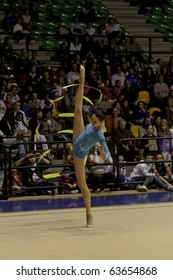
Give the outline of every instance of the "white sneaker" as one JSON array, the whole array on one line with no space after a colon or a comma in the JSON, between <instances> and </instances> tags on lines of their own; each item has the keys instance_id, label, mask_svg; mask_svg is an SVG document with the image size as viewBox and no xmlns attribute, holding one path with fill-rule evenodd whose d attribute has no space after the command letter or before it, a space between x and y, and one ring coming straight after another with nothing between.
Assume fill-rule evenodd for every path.
<instances>
[{"instance_id":1,"label":"white sneaker","mask_svg":"<svg viewBox=\"0 0 173 280\"><path fill-rule=\"evenodd\" d=\"M144 185L140 186L142 185L137 185L136 190L140 192L147 192L148 190L148 188Z\"/></svg>"}]
</instances>

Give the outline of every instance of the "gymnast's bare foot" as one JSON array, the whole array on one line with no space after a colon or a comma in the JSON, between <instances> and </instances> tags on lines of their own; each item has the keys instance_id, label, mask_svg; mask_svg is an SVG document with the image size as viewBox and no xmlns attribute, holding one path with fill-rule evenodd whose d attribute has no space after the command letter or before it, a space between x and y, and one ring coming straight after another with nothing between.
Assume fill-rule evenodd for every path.
<instances>
[{"instance_id":1,"label":"gymnast's bare foot","mask_svg":"<svg viewBox=\"0 0 173 280\"><path fill-rule=\"evenodd\" d=\"M87 223L86 227L88 228L92 228L93 226L93 216L91 215L87 215L87 219L86 217L87 221Z\"/></svg>"}]
</instances>

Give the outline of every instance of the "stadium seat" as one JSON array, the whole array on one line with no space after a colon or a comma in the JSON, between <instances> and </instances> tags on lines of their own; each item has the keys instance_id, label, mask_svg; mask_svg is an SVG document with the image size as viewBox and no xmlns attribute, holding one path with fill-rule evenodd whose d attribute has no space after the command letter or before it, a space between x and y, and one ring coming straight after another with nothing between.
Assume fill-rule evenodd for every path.
<instances>
[{"instance_id":1,"label":"stadium seat","mask_svg":"<svg viewBox=\"0 0 173 280\"><path fill-rule=\"evenodd\" d=\"M160 112L161 112L160 108L155 107L149 108L148 112L149 110L149 116L152 117L154 112L157 112L155 111Z\"/></svg>"},{"instance_id":2,"label":"stadium seat","mask_svg":"<svg viewBox=\"0 0 173 280\"><path fill-rule=\"evenodd\" d=\"M138 98L137 102L138 100L139 102L139 100L144 102L148 104L150 100L149 92L147 91L139 91Z\"/></svg>"},{"instance_id":3,"label":"stadium seat","mask_svg":"<svg viewBox=\"0 0 173 280\"><path fill-rule=\"evenodd\" d=\"M138 138L138 134L139 126L137 125L131 125L131 129L132 135L136 138Z\"/></svg>"}]
</instances>

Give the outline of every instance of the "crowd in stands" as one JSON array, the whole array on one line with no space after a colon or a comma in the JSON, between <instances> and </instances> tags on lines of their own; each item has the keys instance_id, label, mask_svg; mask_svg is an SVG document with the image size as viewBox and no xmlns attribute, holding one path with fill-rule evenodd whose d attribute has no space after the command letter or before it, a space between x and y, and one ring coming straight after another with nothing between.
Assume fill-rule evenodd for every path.
<instances>
[{"instance_id":1,"label":"crowd in stands","mask_svg":"<svg viewBox=\"0 0 173 280\"><path fill-rule=\"evenodd\" d=\"M0 140L6 146L15 143L20 143L14 159L14 165L18 167L24 164L31 167L32 172L23 174L19 186L26 183L26 177L31 176L27 181L31 184L38 183L42 184L46 183L36 163L39 163L35 154L30 152L31 146L26 143L34 141L45 151L51 149L60 147L63 151L64 164L71 168L61 173L60 181L63 186L58 193L66 193L74 189L78 191L75 176L63 175L68 171L73 173L73 160L71 140L71 135L67 133L57 133L62 130L73 129L73 118L58 117L59 113L74 113L74 101L79 75L79 64L84 63L86 70L85 96L89 98L94 104L84 101L83 109L85 125L89 118L95 110L106 110L107 114L105 122L106 128L105 134L107 141L111 141L110 149L113 157L119 155L118 160L119 164L114 171L111 158L109 162L104 162L104 152L97 144L93 149L88 157L87 163L95 166L89 166L86 170L88 183L92 185L92 190L96 191L100 186L102 190L107 183L113 183L119 173L119 182L124 182L120 189L128 189L128 180L124 166L125 162L145 159L154 160L158 155L169 163L163 163L164 174L160 175L164 178L169 174L169 182L159 179L157 166L152 167L152 176L160 187L168 190L172 189L171 184L173 178L171 161L173 154L173 142L171 138L173 134L173 55L168 62L164 62L159 57L156 61L152 56L145 62L140 53L140 47L134 38L127 40L113 17L104 24L99 25L96 31L93 26L97 11L93 5L88 11L86 6L78 15L75 15L69 26L70 45L63 43L58 53L58 60L60 65L57 71L40 63L37 59L37 51L33 51L30 58L26 49L22 49L19 56L15 56L12 51L11 38L10 32L14 32L15 22L30 33L32 27L31 23L32 19L31 14L36 16L34 5L35 1L25 1L21 2L17 12L11 11L6 15L3 21L3 27L8 33L1 47L2 65L0 69ZM148 168L146 174L140 174L132 172L131 178L149 176L150 168ZM42 159L50 166L52 153ZM147 186L154 181L150 179L143 183L143 191ZM86 22L86 29L80 25L81 16ZM99 163L109 163L111 165L99 166ZM10 65L10 71L3 64ZM62 141L63 144L56 144L56 141ZM20 40L19 38L15 37L16 42ZM63 88L73 84L75 86ZM135 140L135 137L144 139ZM62 96L61 100L57 99ZM129 138L126 142L125 138Z\"/></svg>"}]
</instances>

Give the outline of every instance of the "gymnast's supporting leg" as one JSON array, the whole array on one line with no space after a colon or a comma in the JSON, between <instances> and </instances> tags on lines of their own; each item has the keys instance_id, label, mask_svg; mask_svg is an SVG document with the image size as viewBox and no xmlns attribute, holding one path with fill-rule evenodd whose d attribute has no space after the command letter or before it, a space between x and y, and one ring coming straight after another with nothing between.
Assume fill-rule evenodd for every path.
<instances>
[{"instance_id":1,"label":"gymnast's supporting leg","mask_svg":"<svg viewBox=\"0 0 173 280\"><path fill-rule=\"evenodd\" d=\"M93 223L93 218L91 212L91 195L86 183L85 172L85 161L76 157L74 153L74 163L76 176L79 188L80 188L84 201L84 202L86 209L86 217L87 227L91 227ZM83 133L84 129L85 129L84 126L82 110L83 98L84 87L85 75L85 70L83 66L80 66L80 71L79 86L76 94L75 101L74 119L73 130L73 142L79 134Z\"/></svg>"}]
</instances>

